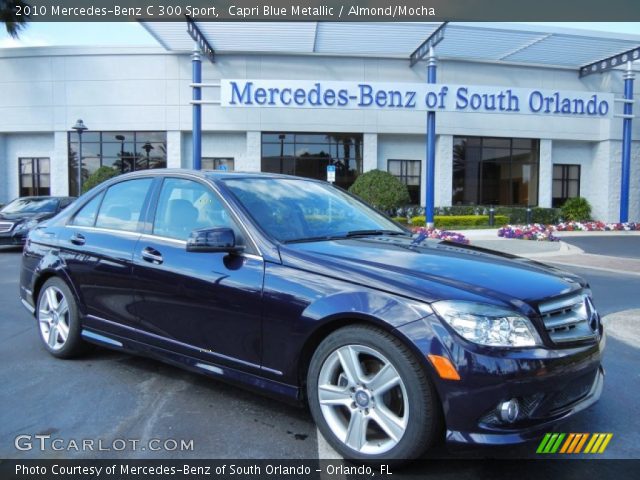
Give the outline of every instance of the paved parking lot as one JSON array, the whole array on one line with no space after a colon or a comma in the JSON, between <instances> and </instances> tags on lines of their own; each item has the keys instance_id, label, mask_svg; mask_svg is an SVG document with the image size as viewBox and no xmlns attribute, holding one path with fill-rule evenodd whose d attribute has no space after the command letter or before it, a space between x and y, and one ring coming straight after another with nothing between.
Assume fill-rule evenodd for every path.
<instances>
[{"instance_id":1,"label":"paved parking lot","mask_svg":"<svg viewBox=\"0 0 640 480\"><path fill-rule=\"evenodd\" d=\"M57 360L48 355L39 344L35 322L18 301L19 251L0 250L0 458L74 457L137 458L315 458L329 454L323 441L318 442L316 429L307 411L150 360L98 349L81 360ZM604 455L610 458L640 458L640 404L637 400L640 389L640 375L637 368L640 357L640 336L636 331L640 306L640 276L564 266L584 276L592 283L596 304L603 315L624 312L612 317L605 361L607 376L604 394L600 402L560 428L567 432L614 432L614 437ZM102 439L108 447L114 439L140 439L139 447L154 439L193 440L193 449L188 451L178 449L157 451L127 448L121 452L110 451L79 453L73 451L17 451L14 446L15 437L21 434L45 434L66 439ZM478 456L533 456L535 446L527 445L507 452L489 451L448 451L441 447L432 454L437 457ZM640 237L636 237L636 247L640 252Z\"/></svg>"}]
</instances>

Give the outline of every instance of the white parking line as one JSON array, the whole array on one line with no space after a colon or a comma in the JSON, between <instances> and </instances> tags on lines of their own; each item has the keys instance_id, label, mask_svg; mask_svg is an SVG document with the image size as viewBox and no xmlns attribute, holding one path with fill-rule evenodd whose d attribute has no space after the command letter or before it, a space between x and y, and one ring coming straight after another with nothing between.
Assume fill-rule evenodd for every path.
<instances>
[{"instance_id":1,"label":"white parking line","mask_svg":"<svg viewBox=\"0 0 640 480\"><path fill-rule=\"evenodd\" d=\"M320 431L316 427L318 450L318 457L320 461L325 460L334 463L344 463L343 459L328 443L324 438ZM329 475L326 471L320 473L320 478L324 480L347 480L344 474L333 474ZM322 464L319 468L323 468Z\"/></svg>"},{"instance_id":2,"label":"white parking line","mask_svg":"<svg viewBox=\"0 0 640 480\"><path fill-rule=\"evenodd\" d=\"M317 434L318 456L319 460L341 460L343 459L328 443L324 438L320 431L316 429Z\"/></svg>"}]
</instances>

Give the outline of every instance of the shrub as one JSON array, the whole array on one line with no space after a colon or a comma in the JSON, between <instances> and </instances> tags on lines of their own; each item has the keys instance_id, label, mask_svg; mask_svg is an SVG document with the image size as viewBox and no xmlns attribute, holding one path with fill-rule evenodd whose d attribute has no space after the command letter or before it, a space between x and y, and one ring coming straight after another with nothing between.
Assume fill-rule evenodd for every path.
<instances>
[{"instance_id":1,"label":"shrub","mask_svg":"<svg viewBox=\"0 0 640 480\"><path fill-rule=\"evenodd\" d=\"M589 203L585 198L579 197L567 199L561 210L564 220L573 221L585 221L591 219L591 207Z\"/></svg>"},{"instance_id":2,"label":"shrub","mask_svg":"<svg viewBox=\"0 0 640 480\"><path fill-rule=\"evenodd\" d=\"M389 173L379 170L372 170L358 176L355 182L349 189L350 192L356 195L366 202L383 211L388 211L407 204L410 200L409 194L406 185Z\"/></svg>"},{"instance_id":3,"label":"shrub","mask_svg":"<svg viewBox=\"0 0 640 480\"><path fill-rule=\"evenodd\" d=\"M474 227L489 226L489 215L436 215L434 218L435 228L469 227ZM416 227L421 227L426 225L426 220L424 216L416 216L411 219L411 226ZM504 225L508 223L508 216L496 215L494 218L494 226Z\"/></svg>"},{"instance_id":4,"label":"shrub","mask_svg":"<svg viewBox=\"0 0 640 480\"><path fill-rule=\"evenodd\" d=\"M103 166L91 174L83 184L82 189L83 193L87 192L87 191L105 181L118 175L118 171L111 167Z\"/></svg>"}]
</instances>

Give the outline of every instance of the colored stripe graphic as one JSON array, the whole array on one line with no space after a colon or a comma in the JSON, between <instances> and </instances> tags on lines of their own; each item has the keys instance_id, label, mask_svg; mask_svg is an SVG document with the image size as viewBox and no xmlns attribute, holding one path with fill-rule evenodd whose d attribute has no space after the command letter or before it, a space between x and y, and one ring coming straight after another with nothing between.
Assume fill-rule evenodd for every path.
<instances>
[{"instance_id":1,"label":"colored stripe graphic","mask_svg":"<svg viewBox=\"0 0 640 480\"><path fill-rule=\"evenodd\" d=\"M549 433L547 433L539 445L537 450L536 453L540 454L541 452L542 454L547 443L551 436L551 434Z\"/></svg>"},{"instance_id":2,"label":"colored stripe graphic","mask_svg":"<svg viewBox=\"0 0 640 480\"><path fill-rule=\"evenodd\" d=\"M567 439L563 445L559 453L563 454L566 453L569 447L574 440L574 439L576 436L576 434L572 433L570 433Z\"/></svg>"},{"instance_id":3,"label":"colored stripe graphic","mask_svg":"<svg viewBox=\"0 0 640 480\"><path fill-rule=\"evenodd\" d=\"M588 454L602 454L606 449L613 436L613 433L596 433L592 434L586 433L547 433L542 440L537 448L536 453L543 454L577 454L581 453Z\"/></svg>"}]
</instances>

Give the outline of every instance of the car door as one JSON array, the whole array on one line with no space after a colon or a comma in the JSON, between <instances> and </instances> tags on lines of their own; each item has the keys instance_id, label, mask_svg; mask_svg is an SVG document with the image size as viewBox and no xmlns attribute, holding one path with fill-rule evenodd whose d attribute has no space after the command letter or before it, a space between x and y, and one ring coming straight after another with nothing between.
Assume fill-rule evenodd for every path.
<instances>
[{"instance_id":1,"label":"car door","mask_svg":"<svg viewBox=\"0 0 640 480\"><path fill-rule=\"evenodd\" d=\"M226 208L217 193L207 184L193 179L165 177L159 189L149 231L141 237L134 254L134 272L137 280L136 301L142 330L150 334L149 341L159 346L235 367L258 367L261 359L261 300L264 271L264 262L246 237L246 233ZM242 254L186 252L186 239L195 228L225 226L233 229L239 242L247 246Z\"/></svg>"},{"instance_id":2,"label":"car door","mask_svg":"<svg viewBox=\"0 0 640 480\"><path fill-rule=\"evenodd\" d=\"M141 178L123 181L110 186L107 190L94 196L72 217L61 233L59 242L60 254L73 283L76 287L86 310L87 324L116 334L122 326L136 328L138 323L133 307L135 283L133 275L133 252L142 230L141 223L151 190L152 178Z\"/></svg>"}]
</instances>

